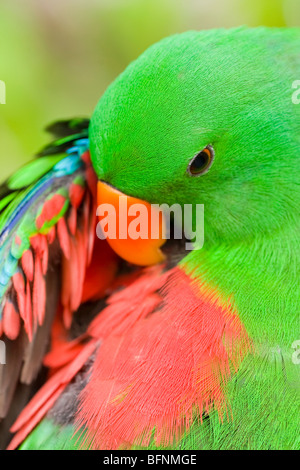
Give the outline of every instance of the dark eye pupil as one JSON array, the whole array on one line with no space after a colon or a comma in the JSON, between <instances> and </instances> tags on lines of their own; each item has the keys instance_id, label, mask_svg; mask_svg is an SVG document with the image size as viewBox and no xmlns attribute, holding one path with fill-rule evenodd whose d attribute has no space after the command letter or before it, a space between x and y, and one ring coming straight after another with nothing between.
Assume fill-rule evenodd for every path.
<instances>
[{"instance_id":1,"label":"dark eye pupil","mask_svg":"<svg viewBox=\"0 0 300 470\"><path fill-rule=\"evenodd\" d=\"M191 165L190 166L190 170L192 174L197 174L204 169L205 169L208 164L210 159L208 153L207 153L204 151L202 151L195 157Z\"/></svg>"},{"instance_id":2,"label":"dark eye pupil","mask_svg":"<svg viewBox=\"0 0 300 470\"><path fill-rule=\"evenodd\" d=\"M187 169L187 173L191 176L199 176L205 174L210 168L214 160L215 153L213 148L211 145L207 145L202 151L195 155L193 159L190 162Z\"/></svg>"}]
</instances>

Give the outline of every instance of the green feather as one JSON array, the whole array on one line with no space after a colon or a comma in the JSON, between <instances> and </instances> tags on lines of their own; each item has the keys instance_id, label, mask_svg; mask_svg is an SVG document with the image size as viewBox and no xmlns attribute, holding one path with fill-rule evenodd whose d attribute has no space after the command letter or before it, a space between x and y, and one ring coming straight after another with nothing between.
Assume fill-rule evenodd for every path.
<instances>
[{"instance_id":1,"label":"green feather","mask_svg":"<svg viewBox=\"0 0 300 470\"><path fill-rule=\"evenodd\" d=\"M78 450L81 446L82 441L78 437L74 436L75 429L72 425L62 426L57 425L50 419L47 418L42 421L21 446L19 450Z\"/></svg>"},{"instance_id":2,"label":"green feather","mask_svg":"<svg viewBox=\"0 0 300 470\"><path fill-rule=\"evenodd\" d=\"M293 363L292 343L299 338L300 272L300 184L299 152L300 148L300 107L292 103L292 84L300 75L300 29L249 29L244 27L231 30L216 30L186 33L167 38L150 48L121 74L101 98L91 121L90 132L92 159L97 176L127 194L158 204L205 204L205 243L203 248L188 254L179 265L196 282L200 280L212 288L223 302L237 313L254 345L231 380L223 385L229 415L222 420L216 409L204 417L196 416L192 426L173 447L184 449L299 449L299 366ZM47 420L41 423L23 446L29 448L62 448L73 445L73 428L57 426ZM215 149L215 159L210 171L201 177L193 178L186 172L191 159L209 144ZM64 138L58 145L65 145Z\"/></svg>"},{"instance_id":3,"label":"green feather","mask_svg":"<svg viewBox=\"0 0 300 470\"><path fill-rule=\"evenodd\" d=\"M34 160L22 168L18 171L10 178L9 178L7 183L9 188L12 190L16 190L21 189L32 184L42 177L46 173L52 169L55 164L66 156L62 154L50 157L46 157L39 159Z\"/></svg>"},{"instance_id":4,"label":"green feather","mask_svg":"<svg viewBox=\"0 0 300 470\"><path fill-rule=\"evenodd\" d=\"M216 30L186 33L167 38L151 47L119 76L99 101L90 126L92 158L98 177L127 194L158 204L205 204L205 242L202 250L195 250L183 259L181 266L191 277L206 282L237 312L253 343L253 351L244 362L235 377L226 387L226 394L231 412L229 421L221 424L217 413L213 413L202 425L195 425L180 444L180 448L234 448L241 449L296 448L299 444L299 367L292 362L292 343L299 338L300 272L300 184L299 152L300 148L300 107L292 103L292 84L300 73L300 29L237 28L233 30ZM201 177L191 178L186 170L191 159L208 145L212 145L215 151L215 159L210 171Z\"/></svg>"}]
</instances>

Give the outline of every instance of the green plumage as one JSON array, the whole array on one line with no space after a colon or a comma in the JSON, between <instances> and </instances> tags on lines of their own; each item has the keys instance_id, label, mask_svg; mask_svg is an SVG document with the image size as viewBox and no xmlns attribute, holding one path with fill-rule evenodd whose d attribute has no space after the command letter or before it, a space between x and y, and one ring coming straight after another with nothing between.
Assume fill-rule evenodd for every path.
<instances>
[{"instance_id":1,"label":"green plumage","mask_svg":"<svg viewBox=\"0 0 300 470\"><path fill-rule=\"evenodd\" d=\"M299 162L300 140L300 107L292 102L292 83L300 76L300 29L239 28L232 30L217 30L187 33L170 37L154 45L126 69L108 89L101 99L92 118L89 135L93 165L98 177L127 194L157 204L205 204L205 243L203 248L188 254L179 265L192 279L204 282L217 294L225 308L230 306L246 329L252 344L251 349L234 376L224 387L228 405L228 417L221 421L217 410L213 410L201 421L199 416L177 445L181 449L299 449L299 366L293 362L293 343L300 338L299 323L300 295L299 283L300 273L300 167ZM56 439L57 430L47 417L25 443L22 448L63 448L74 445L70 438L73 428L61 428ZM194 156L210 144L215 150L215 160L209 172L197 179L187 173L188 164ZM13 181L19 186L21 175Z\"/></svg>"},{"instance_id":2,"label":"green plumage","mask_svg":"<svg viewBox=\"0 0 300 470\"><path fill-rule=\"evenodd\" d=\"M219 30L188 33L168 38L150 48L112 84L100 101L92 120L91 131L92 158L98 176L128 194L156 203L205 203L205 244L203 250L191 252L181 263L187 273L208 282L235 308L253 343L254 352L242 365L236 377L227 387L233 420L221 425L217 416L211 415L208 424L193 429L183 445L192 448L200 441L200 448L296 448L299 444L299 365L292 363L293 342L300 337L299 325L300 205L300 107L292 102L292 84L300 73L300 30L239 28L235 30ZM208 173L198 179L187 176L186 168L190 159L208 144L212 145L216 154L214 163Z\"/></svg>"},{"instance_id":3,"label":"green plumage","mask_svg":"<svg viewBox=\"0 0 300 470\"><path fill-rule=\"evenodd\" d=\"M73 426L69 425L64 427L56 425L49 420L44 420L33 432L30 437L30 438L25 441L20 448L20 450L79 450L81 441L74 437L74 430Z\"/></svg>"}]
</instances>

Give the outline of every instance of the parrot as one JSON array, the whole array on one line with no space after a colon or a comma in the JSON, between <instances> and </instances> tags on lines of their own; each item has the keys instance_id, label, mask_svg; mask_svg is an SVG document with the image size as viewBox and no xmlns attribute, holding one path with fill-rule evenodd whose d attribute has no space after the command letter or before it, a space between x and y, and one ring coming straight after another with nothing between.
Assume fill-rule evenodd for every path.
<instances>
[{"instance_id":1,"label":"parrot","mask_svg":"<svg viewBox=\"0 0 300 470\"><path fill-rule=\"evenodd\" d=\"M90 119L82 118L60 121L47 127L54 140L36 158L12 175L0 188L0 335L6 346L6 364L0 365L0 425L1 445L9 449L36 450L133 450L137 449L224 450L299 450L299 348L300 268L300 163L300 107L292 101L293 84L300 74L300 28L243 27L192 31L172 35L149 47L116 78L101 97ZM163 219L159 223L159 238L98 237L99 205L111 204L119 214L121 197L131 206L137 202L148 209L154 205L204 205L204 246L186 250L184 233L181 240L163 236Z\"/></svg>"}]
</instances>

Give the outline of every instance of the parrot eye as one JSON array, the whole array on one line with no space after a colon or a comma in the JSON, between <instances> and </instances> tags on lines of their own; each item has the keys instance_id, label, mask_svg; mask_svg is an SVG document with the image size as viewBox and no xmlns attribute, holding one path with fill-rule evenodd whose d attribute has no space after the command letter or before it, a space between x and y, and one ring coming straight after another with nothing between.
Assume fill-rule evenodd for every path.
<instances>
[{"instance_id":1,"label":"parrot eye","mask_svg":"<svg viewBox=\"0 0 300 470\"><path fill-rule=\"evenodd\" d=\"M214 160L215 153L213 147L209 145L206 147L200 152L195 156L193 158L190 162L187 169L187 173L191 176L199 176L205 174L210 168Z\"/></svg>"}]
</instances>

